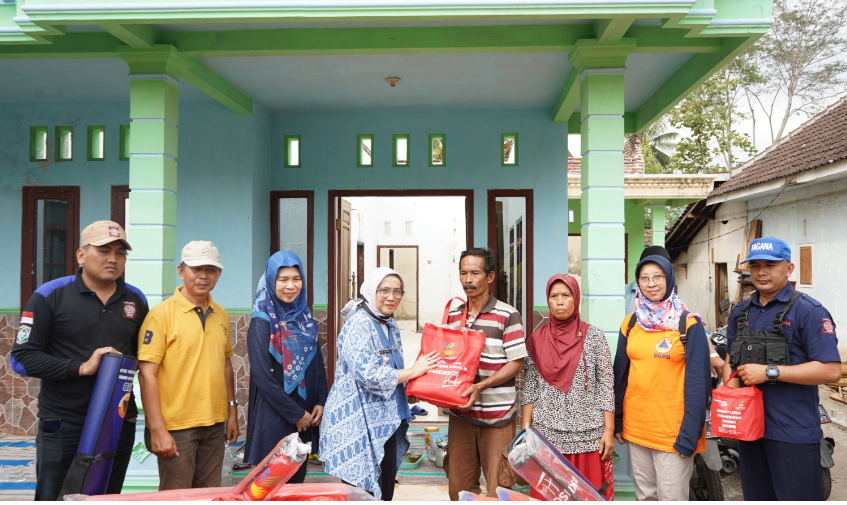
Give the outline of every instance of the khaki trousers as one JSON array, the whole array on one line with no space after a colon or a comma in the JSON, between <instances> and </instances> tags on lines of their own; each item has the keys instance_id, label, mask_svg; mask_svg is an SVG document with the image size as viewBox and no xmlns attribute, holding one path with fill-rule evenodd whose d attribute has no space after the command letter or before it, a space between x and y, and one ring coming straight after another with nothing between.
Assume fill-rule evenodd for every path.
<instances>
[{"instance_id":1,"label":"khaki trousers","mask_svg":"<svg viewBox=\"0 0 847 505\"><path fill-rule=\"evenodd\" d=\"M481 469L485 477L488 496L497 497L496 489L499 484L499 470L501 462L501 452L506 450L515 435L515 419L507 426L502 428L486 427L472 424L459 417L451 415L449 419L448 436L448 444L449 463L448 467L449 495L451 500L457 501L459 491L481 492L479 478Z\"/></svg>"},{"instance_id":2,"label":"khaki trousers","mask_svg":"<svg viewBox=\"0 0 847 505\"><path fill-rule=\"evenodd\" d=\"M630 455L634 479L636 501L688 501L690 482L693 470L693 457L682 457L676 453L670 453L644 447L627 440Z\"/></svg>"},{"instance_id":3,"label":"khaki trousers","mask_svg":"<svg viewBox=\"0 0 847 505\"><path fill-rule=\"evenodd\" d=\"M167 490L212 487L220 487L223 461L225 438L225 423L221 422L210 426L168 431L175 441L179 455L168 458L157 457L160 482L159 491ZM150 451L151 437L149 429L145 428L145 443Z\"/></svg>"}]
</instances>

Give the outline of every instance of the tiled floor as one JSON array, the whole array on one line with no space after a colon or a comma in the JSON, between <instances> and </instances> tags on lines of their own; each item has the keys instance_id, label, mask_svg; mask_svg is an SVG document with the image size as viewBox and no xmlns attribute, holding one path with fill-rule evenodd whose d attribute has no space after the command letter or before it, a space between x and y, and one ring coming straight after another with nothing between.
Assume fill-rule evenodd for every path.
<instances>
[{"instance_id":1,"label":"tiled floor","mask_svg":"<svg viewBox=\"0 0 847 505\"><path fill-rule=\"evenodd\" d=\"M0 500L32 500L34 496L35 484L35 437L0 435Z\"/></svg>"}]
</instances>

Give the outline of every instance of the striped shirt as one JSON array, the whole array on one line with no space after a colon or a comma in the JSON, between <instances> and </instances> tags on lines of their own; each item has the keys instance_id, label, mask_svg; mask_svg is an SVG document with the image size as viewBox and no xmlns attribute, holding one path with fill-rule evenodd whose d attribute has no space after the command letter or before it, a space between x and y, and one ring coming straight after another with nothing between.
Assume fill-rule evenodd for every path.
<instances>
[{"instance_id":1,"label":"striped shirt","mask_svg":"<svg viewBox=\"0 0 847 505\"><path fill-rule=\"evenodd\" d=\"M490 296L475 319L468 318L466 325L468 329L482 331L486 336L486 343L482 351L480 362L474 382L478 383L493 375L510 361L523 360L527 355L525 344L525 336L520 314L516 309ZM452 414L463 417L468 422L482 426L501 427L508 426L516 415L516 399L515 376L501 384L487 389L480 393L476 403L466 412L451 410ZM458 327L464 310L464 303L452 310L448 317L448 325Z\"/></svg>"}]
</instances>

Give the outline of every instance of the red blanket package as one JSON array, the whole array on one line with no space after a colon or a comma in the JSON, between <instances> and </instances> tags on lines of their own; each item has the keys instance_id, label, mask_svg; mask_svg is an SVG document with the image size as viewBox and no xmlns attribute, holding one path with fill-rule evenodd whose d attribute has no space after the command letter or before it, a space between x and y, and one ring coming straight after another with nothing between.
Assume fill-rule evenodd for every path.
<instances>
[{"instance_id":1,"label":"red blanket package","mask_svg":"<svg viewBox=\"0 0 847 505\"><path fill-rule=\"evenodd\" d=\"M498 498L490 497L473 493L466 491L460 491L458 495L458 501L500 501Z\"/></svg>"},{"instance_id":2,"label":"red blanket package","mask_svg":"<svg viewBox=\"0 0 847 505\"><path fill-rule=\"evenodd\" d=\"M717 436L746 441L756 441L764 436L763 392L754 386L734 388L724 385L714 390L712 394L711 413L711 425L712 433ZM739 372L735 371L726 382L733 379Z\"/></svg>"},{"instance_id":3,"label":"red blanket package","mask_svg":"<svg viewBox=\"0 0 847 505\"><path fill-rule=\"evenodd\" d=\"M273 501L374 501L375 499L363 489L341 483L305 483L301 484L288 484L280 487L266 498L266 500Z\"/></svg>"},{"instance_id":4,"label":"red blanket package","mask_svg":"<svg viewBox=\"0 0 847 505\"><path fill-rule=\"evenodd\" d=\"M605 499L579 471L547 441L545 437L531 427L518 434L510 445L508 459L510 465L520 475L539 493L548 501L605 501Z\"/></svg>"},{"instance_id":5,"label":"red blanket package","mask_svg":"<svg viewBox=\"0 0 847 505\"><path fill-rule=\"evenodd\" d=\"M516 491L498 486L496 489L496 491L500 501L540 501L529 496Z\"/></svg>"},{"instance_id":6,"label":"red blanket package","mask_svg":"<svg viewBox=\"0 0 847 505\"><path fill-rule=\"evenodd\" d=\"M101 495L91 496L80 494L65 495L64 501L177 501L230 501L239 500L241 499L232 492L232 487L218 487L211 488L179 489L175 490L137 493Z\"/></svg>"},{"instance_id":7,"label":"red blanket package","mask_svg":"<svg viewBox=\"0 0 847 505\"><path fill-rule=\"evenodd\" d=\"M438 366L419 377L409 381L406 391L407 395L415 396L438 407L456 407L465 405L469 399L461 396L474 382L481 355L486 339L485 335L482 331L469 330L465 327L467 316L467 304L462 315L458 329L447 326L449 310L453 300L464 301L459 298L449 300L444 311L441 325L426 324L422 335L420 356L435 351L439 353L441 360Z\"/></svg>"},{"instance_id":8,"label":"red blanket package","mask_svg":"<svg viewBox=\"0 0 847 505\"><path fill-rule=\"evenodd\" d=\"M237 485L233 487L233 492L244 500L264 500L269 494L273 494L279 487L283 486L306 460L311 451L311 443L302 443L297 433L292 433L281 440L274 450Z\"/></svg>"}]
</instances>

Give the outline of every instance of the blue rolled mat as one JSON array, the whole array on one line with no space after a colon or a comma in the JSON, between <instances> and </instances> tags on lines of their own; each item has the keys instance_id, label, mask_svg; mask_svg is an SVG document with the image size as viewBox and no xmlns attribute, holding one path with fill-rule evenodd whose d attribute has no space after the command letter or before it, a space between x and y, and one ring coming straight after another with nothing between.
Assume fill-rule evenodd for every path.
<instances>
[{"instance_id":1,"label":"blue rolled mat","mask_svg":"<svg viewBox=\"0 0 847 505\"><path fill-rule=\"evenodd\" d=\"M110 352L102 357L78 449L65 480L60 495L75 494L96 495L105 494L132 391L134 375L137 369L137 358Z\"/></svg>"}]
</instances>

